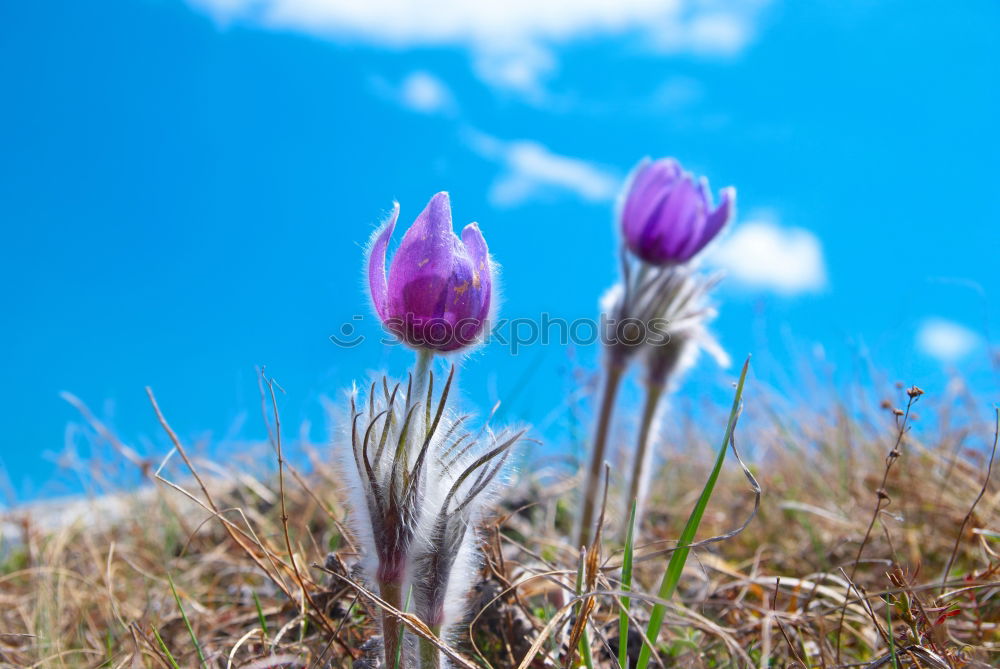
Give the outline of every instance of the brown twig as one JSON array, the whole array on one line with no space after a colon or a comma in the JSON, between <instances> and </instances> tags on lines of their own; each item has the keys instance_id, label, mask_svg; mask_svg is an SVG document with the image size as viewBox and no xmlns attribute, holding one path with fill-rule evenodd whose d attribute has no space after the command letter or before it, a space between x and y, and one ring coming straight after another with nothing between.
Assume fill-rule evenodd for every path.
<instances>
[{"instance_id":1,"label":"brown twig","mask_svg":"<svg viewBox=\"0 0 1000 669\"><path fill-rule=\"evenodd\" d=\"M784 639L795 659L803 667L807 669L809 665L802 659L797 650L792 643L779 617L776 614L775 620ZM777 599L780 587L780 577L776 577L774 593L771 604L771 609L776 612Z\"/></svg>"},{"instance_id":2,"label":"brown twig","mask_svg":"<svg viewBox=\"0 0 1000 669\"><path fill-rule=\"evenodd\" d=\"M986 472L982 486L977 496L970 507L959 528L954 545L942 576L942 588L944 588L949 574L956 558L965 529L969 522L976 507L986 493L990 481L992 468L1000 436L1000 407L995 408L996 422L993 441Z\"/></svg>"},{"instance_id":3,"label":"brown twig","mask_svg":"<svg viewBox=\"0 0 1000 669\"><path fill-rule=\"evenodd\" d=\"M284 488L284 460L282 446L280 414L277 406L274 388L276 384L273 379L265 378L269 391L275 424L274 435L278 464L279 499L281 516L281 522L287 551L294 574L303 595L315 612L316 619L348 654L354 656L356 652L343 642L323 611L315 601L306 584L298 567L290 538ZM264 377L264 371L262 367L260 374ZM307 615L307 611L302 611L303 615Z\"/></svg>"},{"instance_id":4,"label":"brown twig","mask_svg":"<svg viewBox=\"0 0 1000 669\"><path fill-rule=\"evenodd\" d=\"M160 424L168 436L201 490L209 507L217 517L223 517L218 507L215 503L205 484L187 454L179 438L165 418L158 404L151 388L147 386L145 390L155 413ZM266 574L271 574L255 552L248 548L228 523L223 523L228 535L242 550L248 554L258 567ZM291 599L292 595L285 584L272 576L271 580Z\"/></svg>"},{"instance_id":5,"label":"brown twig","mask_svg":"<svg viewBox=\"0 0 1000 669\"><path fill-rule=\"evenodd\" d=\"M886 464L880 485L876 492L876 505L863 538L856 554L850 573L847 577L848 582L853 582L865 548L870 538L874 526L881 512L891 501L886 488L888 477L894 463L901 455L900 448L906 431L911 409L913 405L923 393L917 386L913 386L907 390L908 402L900 420L898 410L894 410L898 423L898 428L895 443L886 458ZM845 594L844 604L841 611L836 632L836 659L839 664L841 660L841 634L849 593L849 587Z\"/></svg>"}]
</instances>

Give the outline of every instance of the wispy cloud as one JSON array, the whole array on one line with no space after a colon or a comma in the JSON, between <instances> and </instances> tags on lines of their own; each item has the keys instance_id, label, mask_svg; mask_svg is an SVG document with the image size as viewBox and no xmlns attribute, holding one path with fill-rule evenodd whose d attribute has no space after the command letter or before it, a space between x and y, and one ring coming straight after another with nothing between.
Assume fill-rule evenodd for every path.
<instances>
[{"instance_id":1,"label":"wispy cloud","mask_svg":"<svg viewBox=\"0 0 1000 669\"><path fill-rule=\"evenodd\" d=\"M453 112L456 107L455 100L449 88L438 78L426 71L415 71L408 75L403 81L400 87L400 99L403 105L415 111L426 113Z\"/></svg>"},{"instance_id":2,"label":"wispy cloud","mask_svg":"<svg viewBox=\"0 0 1000 669\"><path fill-rule=\"evenodd\" d=\"M582 159L557 154L538 142L529 140L506 141L472 130L465 133L469 146L482 156L499 164L502 170L491 186L489 195L492 203L498 206L507 207L517 206L534 199L544 199L568 193L588 201L607 201L613 199L620 183L620 177L610 170Z\"/></svg>"},{"instance_id":3,"label":"wispy cloud","mask_svg":"<svg viewBox=\"0 0 1000 669\"><path fill-rule=\"evenodd\" d=\"M922 322L916 333L916 346L921 352L946 364L956 362L973 352L980 344L982 340L978 334L966 327L952 321L940 318L929 318Z\"/></svg>"},{"instance_id":4,"label":"wispy cloud","mask_svg":"<svg viewBox=\"0 0 1000 669\"><path fill-rule=\"evenodd\" d=\"M480 79L491 86L517 93L534 102L541 102L545 100L546 94L543 83L556 69L557 64L554 55L547 49L537 44L524 43L519 45L493 46L483 49L478 49L474 59L474 70Z\"/></svg>"},{"instance_id":5,"label":"wispy cloud","mask_svg":"<svg viewBox=\"0 0 1000 669\"><path fill-rule=\"evenodd\" d=\"M439 0L425 3L408 0L190 0L186 2L210 13L223 23L244 22L279 29L291 29L339 40L359 41L393 48L448 45L468 48L473 53L476 72L489 84L529 94L538 94L543 79L558 68L554 50L577 39L624 36L651 49L672 52L681 51L712 56L731 56L743 50L756 36L758 20L769 0L734 0L724 3L693 0L504 0L500 2L470 2L466 0Z\"/></svg>"},{"instance_id":6,"label":"wispy cloud","mask_svg":"<svg viewBox=\"0 0 1000 669\"><path fill-rule=\"evenodd\" d=\"M729 277L749 288L768 291L788 296L822 290L828 284L821 242L817 236L805 229L782 226L770 220L754 220L739 225L710 252L709 260L713 264L727 270Z\"/></svg>"},{"instance_id":7,"label":"wispy cloud","mask_svg":"<svg viewBox=\"0 0 1000 669\"><path fill-rule=\"evenodd\" d=\"M371 77L371 88L381 97L412 111L424 114L440 114L452 116L458 112L458 105L449 87L438 77L424 70L417 70L410 73L396 84L380 76Z\"/></svg>"},{"instance_id":8,"label":"wispy cloud","mask_svg":"<svg viewBox=\"0 0 1000 669\"><path fill-rule=\"evenodd\" d=\"M713 10L692 13L687 21L679 21L665 25L663 30L653 34L654 44L666 51L686 51L707 55L733 56L745 49L755 36L754 12L747 11L753 7L744 7L740 12L740 3L734 3L727 11ZM764 3L753 3L759 5Z\"/></svg>"}]
</instances>

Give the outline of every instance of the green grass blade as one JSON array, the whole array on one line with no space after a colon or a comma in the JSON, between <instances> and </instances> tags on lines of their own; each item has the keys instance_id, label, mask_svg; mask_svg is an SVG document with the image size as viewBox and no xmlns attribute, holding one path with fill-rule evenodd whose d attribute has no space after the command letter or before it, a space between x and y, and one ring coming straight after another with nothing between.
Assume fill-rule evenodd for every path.
<instances>
[{"instance_id":1,"label":"green grass blade","mask_svg":"<svg viewBox=\"0 0 1000 669\"><path fill-rule=\"evenodd\" d=\"M108 654L108 660L100 666L113 666L114 650L114 643L111 631L109 629L105 635L105 648Z\"/></svg>"},{"instance_id":2,"label":"green grass blade","mask_svg":"<svg viewBox=\"0 0 1000 669\"><path fill-rule=\"evenodd\" d=\"M578 646L579 651L587 669L593 669L594 666L590 648L589 635L585 627L584 628ZM576 596L582 595L583 590L583 583L584 565L586 557L586 552L581 552L580 562L578 568L576 587ZM578 615L582 615L583 611L583 601L581 600L578 609Z\"/></svg>"},{"instance_id":3,"label":"green grass blade","mask_svg":"<svg viewBox=\"0 0 1000 669\"><path fill-rule=\"evenodd\" d=\"M405 632L397 649L393 664L393 669L399 669L401 665L401 659L403 646L405 645ZM413 587L411 586L407 591L407 595L403 605L403 611L405 612L409 610Z\"/></svg>"},{"instance_id":4,"label":"green grass blade","mask_svg":"<svg viewBox=\"0 0 1000 669\"><path fill-rule=\"evenodd\" d=\"M892 605L888 598L885 601L886 605L887 619L887 631L889 639L889 646L892 662L893 669L900 669L895 643L892 624L892 615L891 611Z\"/></svg>"},{"instance_id":5,"label":"green grass blade","mask_svg":"<svg viewBox=\"0 0 1000 669\"><path fill-rule=\"evenodd\" d=\"M180 611L184 623L188 631L193 644L195 648L201 664L205 666L206 662L201 646L198 641L192 626L187 616L171 576L168 573L168 579L174 599Z\"/></svg>"},{"instance_id":6,"label":"green grass blade","mask_svg":"<svg viewBox=\"0 0 1000 669\"><path fill-rule=\"evenodd\" d=\"M590 644L589 634L585 628L582 634L579 644L579 649L585 666L589 669L594 669L594 666Z\"/></svg>"},{"instance_id":7,"label":"green grass blade","mask_svg":"<svg viewBox=\"0 0 1000 669\"><path fill-rule=\"evenodd\" d=\"M154 635L161 649L165 654L173 669L180 669L178 664L158 632L154 626L153 631Z\"/></svg>"},{"instance_id":8,"label":"green grass blade","mask_svg":"<svg viewBox=\"0 0 1000 669\"><path fill-rule=\"evenodd\" d=\"M627 591L631 589L632 582L634 533L636 519L637 499L633 499L631 506L624 550L621 577L621 591ZM628 669L628 639L630 598L622 595L620 603L619 630L619 646L618 659L621 669Z\"/></svg>"},{"instance_id":9,"label":"green grass blade","mask_svg":"<svg viewBox=\"0 0 1000 669\"><path fill-rule=\"evenodd\" d=\"M269 631L259 598L256 591L252 591L254 601L259 622L264 635L265 639L269 638Z\"/></svg>"},{"instance_id":10,"label":"green grass blade","mask_svg":"<svg viewBox=\"0 0 1000 669\"><path fill-rule=\"evenodd\" d=\"M749 366L750 358L748 357L741 371L725 434L714 467L692 512L683 530L676 549L673 553L667 567L657 596L662 600L669 600L674 593L695 536L721 471L738 416L745 381ZM662 604L655 604L652 610L647 630L647 636L651 643L655 643L665 617L666 607ZM644 643L635 669L646 669L651 657L651 648Z\"/></svg>"}]
</instances>

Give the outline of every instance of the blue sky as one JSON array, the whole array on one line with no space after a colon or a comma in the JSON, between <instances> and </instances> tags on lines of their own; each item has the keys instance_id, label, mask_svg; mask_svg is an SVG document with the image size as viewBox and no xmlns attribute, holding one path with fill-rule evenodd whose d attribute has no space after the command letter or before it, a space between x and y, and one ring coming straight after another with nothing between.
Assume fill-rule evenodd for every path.
<instances>
[{"instance_id":1,"label":"blue sky","mask_svg":"<svg viewBox=\"0 0 1000 669\"><path fill-rule=\"evenodd\" d=\"M264 363L288 392L281 405L288 426L310 421L313 441L325 440L321 402L377 368L401 374L410 360L403 350L381 347L361 283L361 246L395 197L407 224L438 189L451 191L457 226L477 219L503 272L503 317L594 317L599 296L616 279L613 199L628 170L640 157L672 155L719 187L734 185L739 193L739 218L705 262L728 269L715 330L735 359L753 352L756 383L806 400L802 369L813 367L845 384L872 365L878 383L898 378L943 395L949 375L960 372L979 391L985 415L999 388L989 353L998 311L996 178L1000 172L1000 45L995 38L1000 8L994 1L824 2L606 0L410 3L394 0L109 0L99 3L43 0L0 5L0 218L4 231L0 267L6 381L0 391L0 469L17 498L56 494L73 489L46 457L81 437L65 427L79 418L57 393L73 391L141 451L166 452L142 390L150 384L181 435L236 443L261 436L253 366ZM594 348L531 347L518 355L492 344L464 363L462 390L480 409L507 398L506 416L547 425L544 436L557 447L568 440L558 416L574 386L574 367L593 363ZM692 398L711 397L733 377L704 360L682 392ZM354 350L338 349L327 339L356 314L369 341Z\"/></svg>"}]
</instances>

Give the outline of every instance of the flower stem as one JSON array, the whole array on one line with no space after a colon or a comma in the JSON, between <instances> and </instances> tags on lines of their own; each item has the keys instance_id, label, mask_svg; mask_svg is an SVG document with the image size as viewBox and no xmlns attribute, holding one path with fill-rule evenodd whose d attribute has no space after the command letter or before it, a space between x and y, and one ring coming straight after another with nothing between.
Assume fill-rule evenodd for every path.
<instances>
[{"instance_id":1,"label":"flower stem","mask_svg":"<svg viewBox=\"0 0 1000 669\"><path fill-rule=\"evenodd\" d=\"M420 669L440 669L441 665L440 658L441 654L438 648L428 640L421 638L419 642L420 650ZM440 638L441 625L429 627L431 631L435 636Z\"/></svg>"},{"instance_id":2,"label":"flower stem","mask_svg":"<svg viewBox=\"0 0 1000 669\"><path fill-rule=\"evenodd\" d=\"M383 610L381 614L381 622L384 652L384 666L390 669L405 669L405 658L402 650L403 632L403 626L401 622L387 611ZM380 596L387 604L402 612L402 590L400 584L396 582L381 582L380 587Z\"/></svg>"},{"instance_id":3,"label":"flower stem","mask_svg":"<svg viewBox=\"0 0 1000 669\"><path fill-rule=\"evenodd\" d=\"M421 348L417 350L415 363L412 372L412 381L411 396L407 398L407 407L417 403L422 403L422 408L416 412L418 429L413 430L411 434L420 436L416 438L407 439L407 452L412 454L415 450L419 449L419 444L424 438L430 422L431 410L430 402L427 397L430 369L434 355L433 351Z\"/></svg>"},{"instance_id":4,"label":"flower stem","mask_svg":"<svg viewBox=\"0 0 1000 669\"><path fill-rule=\"evenodd\" d=\"M421 348L416 351L416 361L414 365L412 373L413 379L412 394L412 398L408 398L409 402L418 401L424 402L430 367L434 356L434 352L430 350Z\"/></svg>"},{"instance_id":5,"label":"flower stem","mask_svg":"<svg viewBox=\"0 0 1000 669\"><path fill-rule=\"evenodd\" d=\"M592 535L595 508L599 500L599 488L606 447L607 438L613 414L615 400L625 369L625 365L613 355L609 356L600 407L598 413L593 446L589 463L589 468L584 490L582 515L579 528L577 546L588 546Z\"/></svg>"},{"instance_id":6,"label":"flower stem","mask_svg":"<svg viewBox=\"0 0 1000 669\"><path fill-rule=\"evenodd\" d=\"M663 384L648 384L640 426L636 451L633 463L633 468L629 492L626 498L626 509L634 503L636 507L636 519L640 518L642 514L643 501L640 497L640 491L645 474L650 443L650 434L658 405L664 389ZM622 530L627 531L628 527Z\"/></svg>"}]
</instances>

